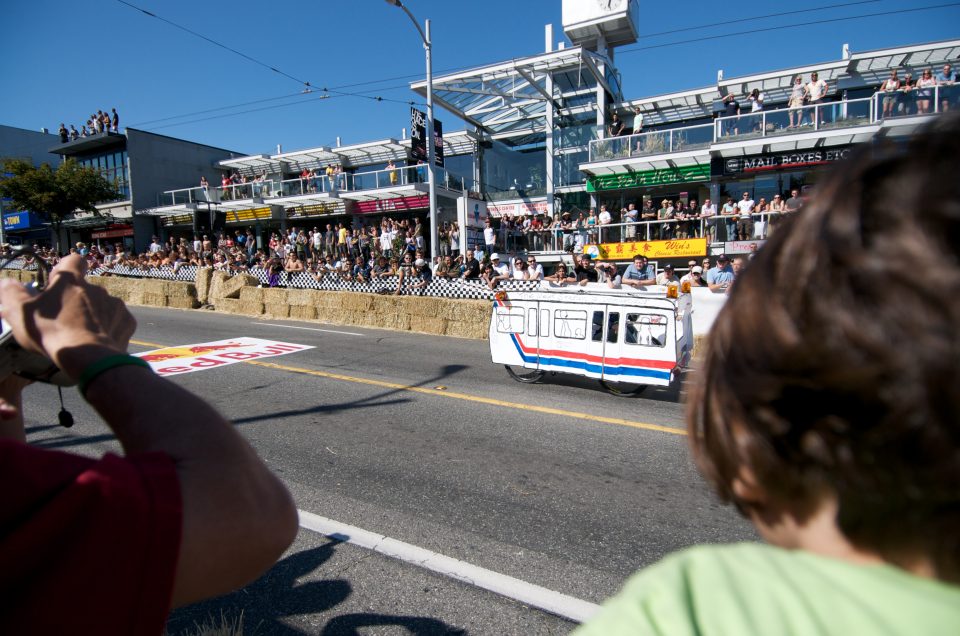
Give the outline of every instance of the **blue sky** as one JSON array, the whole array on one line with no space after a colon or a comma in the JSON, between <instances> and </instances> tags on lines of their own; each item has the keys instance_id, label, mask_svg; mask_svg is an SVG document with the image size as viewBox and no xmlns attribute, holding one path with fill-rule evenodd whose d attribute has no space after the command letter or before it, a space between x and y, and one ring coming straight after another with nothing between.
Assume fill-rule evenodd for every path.
<instances>
[{"instance_id":1,"label":"blue sky","mask_svg":"<svg viewBox=\"0 0 960 636\"><path fill-rule=\"evenodd\" d=\"M409 100L422 101L406 87L411 78L395 78L424 73L424 58L418 35L403 12L381 0L356 0L283 3L133 0L127 1L310 84L383 97L384 102L350 95L318 100L319 94L301 95L302 84L114 0L89 0L79 3L62 0L13 0L3 6L0 42L0 124L30 129L56 129L61 121L79 126L93 111L117 107L124 125L247 153L272 153L280 143L286 151L333 144L338 135L344 144L398 136L409 123ZM616 63L623 76L625 96L629 99L714 84L718 68L728 77L841 58L841 46L848 42L853 52L960 37L960 2L884 0L760 19L756 17L846 3L842 0L798 0L789 4L749 0L733 3L712 1L641 3L641 40L630 48L655 47L617 54ZM420 20L432 19L435 73L535 54L544 51L544 24L554 24L555 41L562 38L561 0L487 0L483 2L409 0L405 3ZM801 26L797 24L940 5L954 6ZM452 114L437 110L447 132L465 127Z\"/></svg>"}]
</instances>

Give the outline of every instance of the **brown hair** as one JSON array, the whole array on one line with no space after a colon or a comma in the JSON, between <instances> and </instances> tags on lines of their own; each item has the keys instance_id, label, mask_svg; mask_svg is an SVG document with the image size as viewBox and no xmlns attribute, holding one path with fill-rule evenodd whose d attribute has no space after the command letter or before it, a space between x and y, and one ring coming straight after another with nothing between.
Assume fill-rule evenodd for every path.
<instances>
[{"instance_id":1,"label":"brown hair","mask_svg":"<svg viewBox=\"0 0 960 636\"><path fill-rule=\"evenodd\" d=\"M688 412L689 437L698 465L723 498L745 511L750 504L738 500L731 486L745 465L771 502L803 522L827 494L837 497L837 526L854 546L876 552L888 562L905 566L918 557L930 559L941 579L960 582L960 389L960 253L960 114L942 115L911 141L905 153L886 146L863 147L824 181L802 212L787 218L738 279L710 334L700 376L691 390Z\"/></svg>"}]
</instances>

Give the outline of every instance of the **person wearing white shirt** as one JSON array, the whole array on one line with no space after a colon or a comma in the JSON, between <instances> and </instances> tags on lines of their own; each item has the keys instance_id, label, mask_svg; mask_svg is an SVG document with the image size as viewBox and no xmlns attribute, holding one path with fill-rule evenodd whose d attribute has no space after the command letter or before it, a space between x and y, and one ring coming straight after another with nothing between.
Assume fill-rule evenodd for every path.
<instances>
[{"instance_id":1,"label":"person wearing white shirt","mask_svg":"<svg viewBox=\"0 0 960 636\"><path fill-rule=\"evenodd\" d=\"M716 242L717 228L717 209L710 199L706 199L702 205L700 214L701 218L705 220L706 231L708 239L710 243Z\"/></svg>"},{"instance_id":2,"label":"person wearing white shirt","mask_svg":"<svg viewBox=\"0 0 960 636\"><path fill-rule=\"evenodd\" d=\"M663 286L673 283L679 284L679 279L675 274L673 266L668 263L656 277L656 284Z\"/></svg>"},{"instance_id":3,"label":"person wearing white shirt","mask_svg":"<svg viewBox=\"0 0 960 636\"><path fill-rule=\"evenodd\" d=\"M487 253L492 255L494 252L496 240L496 234L489 220L487 220L483 231L485 246Z\"/></svg>"},{"instance_id":4,"label":"person wearing white shirt","mask_svg":"<svg viewBox=\"0 0 960 636\"><path fill-rule=\"evenodd\" d=\"M744 192L741 200L737 202L737 207L739 215L736 225L738 240L749 240L753 238L754 223L751 214L755 206L755 201L751 199L748 192Z\"/></svg>"},{"instance_id":5,"label":"person wearing white shirt","mask_svg":"<svg viewBox=\"0 0 960 636\"><path fill-rule=\"evenodd\" d=\"M543 280L544 276L544 272L541 264L536 261L536 257L532 255L527 255L527 278L530 280Z\"/></svg>"},{"instance_id":6,"label":"person wearing white shirt","mask_svg":"<svg viewBox=\"0 0 960 636\"><path fill-rule=\"evenodd\" d=\"M612 222L613 219L611 214L605 205L602 205L600 213L598 216L598 223L600 227L599 234L599 243L609 242L613 242L616 240L613 234L613 228L608 228L604 229L605 226L609 226Z\"/></svg>"},{"instance_id":7,"label":"person wearing white shirt","mask_svg":"<svg viewBox=\"0 0 960 636\"><path fill-rule=\"evenodd\" d=\"M627 208L621 213L622 222L627 224L624 233L625 239L635 240L637 229L636 225L639 219L639 212L636 208L636 203L630 203Z\"/></svg>"}]
</instances>

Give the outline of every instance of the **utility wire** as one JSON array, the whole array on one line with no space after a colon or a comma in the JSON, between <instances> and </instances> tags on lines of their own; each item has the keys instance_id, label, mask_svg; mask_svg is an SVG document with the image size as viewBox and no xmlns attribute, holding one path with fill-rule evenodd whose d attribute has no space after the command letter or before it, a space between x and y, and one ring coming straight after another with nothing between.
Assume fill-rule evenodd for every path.
<instances>
[{"instance_id":1,"label":"utility wire","mask_svg":"<svg viewBox=\"0 0 960 636\"><path fill-rule=\"evenodd\" d=\"M409 105L413 102L397 100L375 96L344 92L333 89L315 87L309 81L298 78L284 71L213 39L135 5L125 0L116 0L120 3L153 18L161 21L171 26L235 54L251 62L289 79L310 90L319 90L325 93L332 93L337 95L359 97L379 102L388 101Z\"/></svg>"},{"instance_id":2,"label":"utility wire","mask_svg":"<svg viewBox=\"0 0 960 636\"><path fill-rule=\"evenodd\" d=\"M717 22L695 26L676 29L649 34L639 34L640 39L656 37L695 30L700 30L744 22L787 16L837 8L841 8L858 5L877 3L881 0L859 0L859 1L828 5L810 8L742 18L735 19L723 22Z\"/></svg>"},{"instance_id":3,"label":"utility wire","mask_svg":"<svg viewBox=\"0 0 960 636\"><path fill-rule=\"evenodd\" d=\"M620 49L616 51L618 55L629 53L707 41L735 36L755 34L774 30L789 29L808 26L854 20L932 10L960 6L960 2L888 11L844 17L827 19L754 29L738 32L707 36L667 43Z\"/></svg>"}]
</instances>

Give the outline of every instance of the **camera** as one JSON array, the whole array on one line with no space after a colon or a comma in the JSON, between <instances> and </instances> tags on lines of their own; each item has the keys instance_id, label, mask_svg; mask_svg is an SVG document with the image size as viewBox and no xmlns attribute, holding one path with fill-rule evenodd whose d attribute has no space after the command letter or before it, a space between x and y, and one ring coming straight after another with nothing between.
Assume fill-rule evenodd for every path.
<instances>
[{"instance_id":1,"label":"camera","mask_svg":"<svg viewBox=\"0 0 960 636\"><path fill-rule=\"evenodd\" d=\"M50 359L40 354L25 350L16 342L9 324L0 318L0 378L15 374L32 381L39 381L62 386L71 386L76 383L58 368ZM12 261L25 256L32 256L38 266L38 281L46 281L49 273L47 263L27 247L18 247L13 250L13 254L0 261L0 270L4 269ZM34 282L23 285L31 294L36 295L42 292L44 282Z\"/></svg>"}]
</instances>

